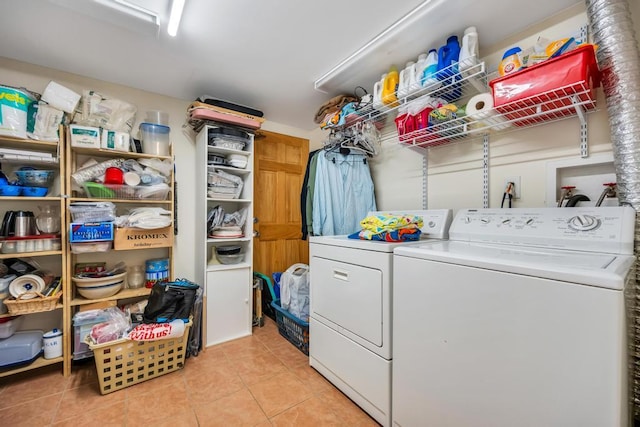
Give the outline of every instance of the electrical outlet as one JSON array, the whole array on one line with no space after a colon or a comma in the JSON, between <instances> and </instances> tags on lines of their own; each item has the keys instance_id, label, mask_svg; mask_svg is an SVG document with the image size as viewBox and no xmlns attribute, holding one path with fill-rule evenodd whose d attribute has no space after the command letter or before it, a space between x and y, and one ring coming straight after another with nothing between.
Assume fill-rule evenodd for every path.
<instances>
[{"instance_id":1,"label":"electrical outlet","mask_svg":"<svg viewBox=\"0 0 640 427\"><path fill-rule=\"evenodd\" d=\"M511 177L507 177L504 179L503 192L507 187L508 183L510 182L514 183L514 199L520 199L521 197L521 177L519 176L509 176Z\"/></svg>"}]
</instances>

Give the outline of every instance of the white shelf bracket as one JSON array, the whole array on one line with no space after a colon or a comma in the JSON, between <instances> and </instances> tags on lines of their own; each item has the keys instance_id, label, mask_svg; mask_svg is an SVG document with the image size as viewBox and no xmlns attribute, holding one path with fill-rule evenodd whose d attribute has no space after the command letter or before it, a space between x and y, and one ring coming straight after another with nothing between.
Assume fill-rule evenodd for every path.
<instances>
[{"instance_id":1,"label":"white shelf bracket","mask_svg":"<svg viewBox=\"0 0 640 427\"><path fill-rule=\"evenodd\" d=\"M428 150L424 150L422 160L422 207L424 210L428 209Z\"/></svg>"},{"instance_id":2,"label":"white shelf bracket","mask_svg":"<svg viewBox=\"0 0 640 427\"><path fill-rule=\"evenodd\" d=\"M489 134L485 134L483 137L483 208L489 208Z\"/></svg>"},{"instance_id":3,"label":"white shelf bracket","mask_svg":"<svg viewBox=\"0 0 640 427\"><path fill-rule=\"evenodd\" d=\"M588 129L585 111L583 107L580 103L580 99L576 96L573 96L571 99L580 122L580 154L583 159L589 157L588 136Z\"/></svg>"}]
</instances>

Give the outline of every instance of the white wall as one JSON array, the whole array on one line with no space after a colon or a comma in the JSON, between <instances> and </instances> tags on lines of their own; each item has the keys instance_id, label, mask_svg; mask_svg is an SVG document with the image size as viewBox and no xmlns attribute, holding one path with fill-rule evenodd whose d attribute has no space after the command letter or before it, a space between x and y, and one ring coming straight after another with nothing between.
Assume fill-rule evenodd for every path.
<instances>
[{"instance_id":1,"label":"white wall","mask_svg":"<svg viewBox=\"0 0 640 427\"><path fill-rule=\"evenodd\" d=\"M182 128L190 101L182 100L93 79L56 70L37 66L0 57L0 84L27 88L41 94L49 81L53 80L79 93L86 89L91 89L133 104L138 108L137 120L133 128L134 137L140 121L147 110L162 110L170 113L171 136L175 160L178 189L178 225L179 233L176 237L174 255L175 276L195 280L195 249L193 244L196 232L202 232L202 230L196 230L194 218L196 196L195 191L195 144L193 134L188 130ZM309 139L308 131L268 121L268 117L262 129Z\"/></svg>"},{"instance_id":2,"label":"white wall","mask_svg":"<svg viewBox=\"0 0 640 427\"><path fill-rule=\"evenodd\" d=\"M514 207L533 207L545 205L546 168L548 163L560 159L572 159L578 164L586 161L580 159L579 142L579 122L576 117L563 121L491 136L489 170L489 207L500 207L506 177L521 176L521 199L514 202ZM482 207L482 140L474 140L430 149L428 153L428 208L447 208ZM383 144L383 153L371 161L373 178L376 186L376 197L379 209L418 209L422 207L422 155L399 145L396 138ZM562 37L587 21L583 5L578 5L564 13L511 38L500 45L489 47L489 51L481 51L481 56L487 59L488 70L495 70L503 52L513 45L530 46L539 34L551 39ZM598 90L598 111L588 116L589 145L590 155L611 154L611 147L605 102L601 90ZM632 0L631 4L636 33L640 35L640 1ZM479 37L482 48L482 33Z\"/></svg>"}]
</instances>

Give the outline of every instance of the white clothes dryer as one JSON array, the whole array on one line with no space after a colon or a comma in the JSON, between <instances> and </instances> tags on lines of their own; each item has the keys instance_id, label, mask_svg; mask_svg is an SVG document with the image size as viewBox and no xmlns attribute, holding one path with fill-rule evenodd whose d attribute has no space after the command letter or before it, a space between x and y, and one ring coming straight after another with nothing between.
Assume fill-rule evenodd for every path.
<instances>
[{"instance_id":1,"label":"white clothes dryer","mask_svg":"<svg viewBox=\"0 0 640 427\"><path fill-rule=\"evenodd\" d=\"M632 278L635 211L629 207L462 210L456 215L450 230L450 241L396 248L394 258L393 344L393 424L397 426L489 427L619 427L628 425L627 328L625 310L625 291L633 291L627 284Z\"/></svg>"},{"instance_id":2,"label":"white clothes dryer","mask_svg":"<svg viewBox=\"0 0 640 427\"><path fill-rule=\"evenodd\" d=\"M311 365L383 426L391 425L391 366L392 358L391 309L393 289L393 250L398 247L420 244L420 241L396 243L350 239L345 236L310 237L310 300L311 304L309 361ZM424 211L393 211L384 213L420 215L423 219L422 236L427 239L446 239L452 216L451 210L428 210Z\"/></svg>"}]
</instances>

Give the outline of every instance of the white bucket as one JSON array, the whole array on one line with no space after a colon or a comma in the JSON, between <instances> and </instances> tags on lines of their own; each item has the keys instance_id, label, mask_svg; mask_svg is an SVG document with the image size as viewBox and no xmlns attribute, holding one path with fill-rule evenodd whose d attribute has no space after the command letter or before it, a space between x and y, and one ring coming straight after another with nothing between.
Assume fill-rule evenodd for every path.
<instances>
[{"instance_id":1,"label":"white bucket","mask_svg":"<svg viewBox=\"0 0 640 427\"><path fill-rule=\"evenodd\" d=\"M43 333L44 353L44 359L52 359L57 358L62 356L62 330L54 329L44 334Z\"/></svg>"},{"instance_id":2,"label":"white bucket","mask_svg":"<svg viewBox=\"0 0 640 427\"><path fill-rule=\"evenodd\" d=\"M26 131L27 127L27 112L29 107L35 100L29 93L19 89L0 85L0 135L10 136L27 139Z\"/></svg>"}]
</instances>

